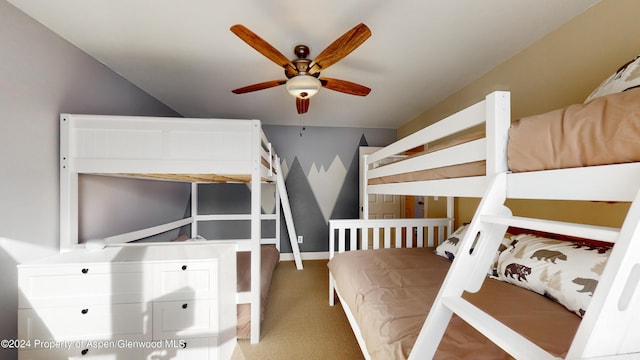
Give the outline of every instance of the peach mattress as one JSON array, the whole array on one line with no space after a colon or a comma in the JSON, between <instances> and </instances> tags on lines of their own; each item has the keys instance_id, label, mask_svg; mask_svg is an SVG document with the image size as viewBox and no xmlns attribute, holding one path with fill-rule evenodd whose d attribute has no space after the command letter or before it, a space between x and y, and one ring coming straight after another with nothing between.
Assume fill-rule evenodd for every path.
<instances>
[{"instance_id":1,"label":"peach mattress","mask_svg":"<svg viewBox=\"0 0 640 360\"><path fill-rule=\"evenodd\" d=\"M267 304L269 291L274 271L279 262L279 251L272 245L263 245L261 248L261 307L260 312L262 321L264 318L264 311ZM237 255L237 292L250 291L251 277L250 264L251 256L250 252L239 252ZM237 307L238 320L237 325L237 334L238 338L249 338L251 331L251 304L239 304Z\"/></svg>"},{"instance_id":2,"label":"peach mattress","mask_svg":"<svg viewBox=\"0 0 640 360\"><path fill-rule=\"evenodd\" d=\"M419 248L401 248L344 252L331 259L328 266L336 282L336 286L342 298L356 319L366 346L372 359L406 359L412 348L449 267L450 261L433 253L433 249ZM527 337L549 352L561 356L566 354L580 321L579 317L559 304L531 291L503 282L488 278L479 292L474 294L464 294L465 298L516 331ZM454 315L435 355L435 359L511 359L511 357L459 318Z\"/></svg>"}]
</instances>

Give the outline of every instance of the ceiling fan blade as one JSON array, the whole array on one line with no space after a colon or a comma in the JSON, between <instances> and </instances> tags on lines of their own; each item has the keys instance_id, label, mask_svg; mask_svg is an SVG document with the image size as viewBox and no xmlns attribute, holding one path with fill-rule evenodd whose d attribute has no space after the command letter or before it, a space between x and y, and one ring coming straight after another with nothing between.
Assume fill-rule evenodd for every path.
<instances>
[{"instance_id":1,"label":"ceiling fan blade","mask_svg":"<svg viewBox=\"0 0 640 360\"><path fill-rule=\"evenodd\" d=\"M290 60L275 48L256 34L244 26L239 24L231 26L230 30L242 40L250 46L269 59L280 66L297 74L297 70Z\"/></svg>"},{"instance_id":2,"label":"ceiling fan blade","mask_svg":"<svg viewBox=\"0 0 640 360\"><path fill-rule=\"evenodd\" d=\"M355 83L343 80L328 78L321 78L319 79L322 84L322 86L328 89L348 94L360 96L366 96L370 93L371 89L365 86Z\"/></svg>"},{"instance_id":3,"label":"ceiling fan blade","mask_svg":"<svg viewBox=\"0 0 640 360\"><path fill-rule=\"evenodd\" d=\"M337 39L319 54L311 63L308 73L311 75L327 68L346 56L358 47L371 36L371 30L364 24L362 23L357 25Z\"/></svg>"},{"instance_id":4,"label":"ceiling fan blade","mask_svg":"<svg viewBox=\"0 0 640 360\"><path fill-rule=\"evenodd\" d=\"M296 99L296 106L298 114L302 114L307 112L309 107L309 98L303 98L305 99L297 98Z\"/></svg>"},{"instance_id":5,"label":"ceiling fan blade","mask_svg":"<svg viewBox=\"0 0 640 360\"><path fill-rule=\"evenodd\" d=\"M254 84L239 88L231 91L236 94L241 94L256 91L265 89L285 84L287 80L271 80L273 81L269 81L261 83Z\"/></svg>"}]
</instances>

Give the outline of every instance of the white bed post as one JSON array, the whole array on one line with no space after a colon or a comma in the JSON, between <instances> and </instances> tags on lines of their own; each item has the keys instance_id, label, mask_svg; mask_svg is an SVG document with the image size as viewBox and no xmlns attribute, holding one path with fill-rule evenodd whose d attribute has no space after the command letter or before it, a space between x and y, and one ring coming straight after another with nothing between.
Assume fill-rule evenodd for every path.
<instances>
[{"instance_id":1,"label":"white bed post","mask_svg":"<svg viewBox=\"0 0 640 360\"><path fill-rule=\"evenodd\" d=\"M65 114L61 114L60 119L60 240L60 251L68 251L78 243L78 175L75 171L70 152L72 140L71 137L71 119Z\"/></svg>"},{"instance_id":2,"label":"white bed post","mask_svg":"<svg viewBox=\"0 0 640 360\"><path fill-rule=\"evenodd\" d=\"M447 200L447 210L448 226L446 234L447 237L451 236L452 233L454 228L455 218L454 197L450 196L448 196L446 202Z\"/></svg>"},{"instance_id":3,"label":"white bed post","mask_svg":"<svg viewBox=\"0 0 640 360\"><path fill-rule=\"evenodd\" d=\"M510 97L508 92L495 92L488 95L485 101L487 150L487 174L488 188L460 245L460 249L447 274L408 359L412 360L433 358L454 311L459 315L466 310L464 318L470 317L476 320L485 313L467 309L461 296L465 290L475 292L481 287L483 280L508 225L489 223L481 220L483 215L504 216L512 215L510 210L504 206L507 189L506 177L507 165L506 153L510 120ZM473 252L473 256L468 255L477 233L481 233ZM544 358L539 350L529 353L531 358ZM505 350L519 347L514 338L513 344L505 347L498 343ZM504 333L502 329L492 328L490 332Z\"/></svg>"},{"instance_id":4,"label":"white bed post","mask_svg":"<svg viewBox=\"0 0 640 360\"><path fill-rule=\"evenodd\" d=\"M193 182L195 183L191 183L191 237L193 238L198 235L198 200L198 183Z\"/></svg>"},{"instance_id":5,"label":"white bed post","mask_svg":"<svg viewBox=\"0 0 640 360\"><path fill-rule=\"evenodd\" d=\"M280 252L281 248L280 237L281 239L281 194L276 183L275 190L275 240L276 238L275 244L278 251ZM278 181L280 180L275 180Z\"/></svg>"},{"instance_id":6,"label":"white bed post","mask_svg":"<svg viewBox=\"0 0 640 360\"><path fill-rule=\"evenodd\" d=\"M261 297L260 289L261 249L261 176L260 170L261 166L261 153L259 152L261 139L261 129L260 124L257 120L253 125L253 145L252 155L251 190L251 258L251 285L250 296L251 328L250 343L255 344L259 342L260 338L260 319Z\"/></svg>"},{"instance_id":7,"label":"white bed post","mask_svg":"<svg viewBox=\"0 0 640 360\"><path fill-rule=\"evenodd\" d=\"M362 198L361 200L362 208L360 209L362 213L362 219L369 219L368 206L368 188L367 190L368 182L368 172L369 168L368 159L368 155L363 155L362 160L363 168L362 173L363 175L361 181L361 187L362 189L361 194Z\"/></svg>"}]
</instances>

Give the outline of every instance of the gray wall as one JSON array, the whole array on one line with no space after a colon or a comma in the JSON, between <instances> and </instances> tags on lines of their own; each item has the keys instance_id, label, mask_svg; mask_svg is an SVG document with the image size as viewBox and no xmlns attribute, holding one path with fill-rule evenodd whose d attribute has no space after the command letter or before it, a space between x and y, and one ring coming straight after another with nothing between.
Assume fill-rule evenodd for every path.
<instances>
[{"instance_id":1,"label":"gray wall","mask_svg":"<svg viewBox=\"0 0 640 360\"><path fill-rule=\"evenodd\" d=\"M59 143L58 119L61 112L79 113L175 116L179 115L78 49L22 13L4 0L0 1L0 115L0 236L0 339L16 338L17 323L17 264L59 251L59 176L58 165ZM146 193L140 194L140 186L133 180L122 180L123 187L113 179L82 179L81 185L84 196L81 205L89 213L82 223L96 222L87 235L124 230L135 224L160 221L164 218L181 218L186 206L185 185L158 183L145 188L147 193L155 187L165 194L169 204L154 210L151 214L137 210L137 206ZM16 352L0 348L0 359L16 359ZM107 228L103 225L113 218L121 219L116 229Z\"/></svg>"}]
</instances>

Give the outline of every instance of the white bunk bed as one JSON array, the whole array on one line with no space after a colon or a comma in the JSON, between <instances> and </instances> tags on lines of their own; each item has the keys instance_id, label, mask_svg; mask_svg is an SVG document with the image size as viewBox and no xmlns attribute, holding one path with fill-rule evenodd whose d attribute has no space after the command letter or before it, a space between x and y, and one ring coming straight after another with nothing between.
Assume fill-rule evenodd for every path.
<instances>
[{"instance_id":1,"label":"white bunk bed","mask_svg":"<svg viewBox=\"0 0 640 360\"><path fill-rule=\"evenodd\" d=\"M60 191L61 210L60 247L63 252L85 247L81 242L88 239L78 239L78 178L80 174L92 174L187 182L191 182L191 215L183 219L128 233L115 235L103 239L106 246L124 246L131 242L190 225L192 238L198 236L198 221L250 220L250 239L234 239L238 252L250 252L250 291L237 293L237 304L251 304L251 343L257 343L260 337L261 297L261 249L264 244L273 244L279 249L280 237L280 207L282 207L297 268L303 269L282 172L278 159L264 133L259 120L210 119L90 115L61 114L60 139L61 176ZM251 192L251 214L223 215L198 214L198 183L235 182L249 184ZM261 183L276 183L276 214L261 214ZM276 238L262 239L261 221L275 221ZM162 245L162 243L145 243L149 246Z\"/></svg>"},{"instance_id":2,"label":"white bunk bed","mask_svg":"<svg viewBox=\"0 0 640 360\"><path fill-rule=\"evenodd\" d=\"M471 326L507 354L518 359L540 359L564 357L568 359L609 358L640 358L640 335L636 325L640 319L640 296L637 291L640 280L640 197L640 169L637 124L640 117L640 88L610 95L554 112L521 120L510 126L509 92L496 92L488 95L485 100L403 139L367 157L364 198L365 210L367 194L384 194L482 197L480 204L460 243L451 266L424 269L441 281L433 290L421 323L407 341L391 350L394 358L424 359L452 356L440 348L465 347L449 333L460 335L459 326ZM536 313L533 306L562 306L530 291L486 277L488 272L507 251L500 252L507 232L512 227L557 234L561 237L588 239L608 243L611 249L586 312L582 319L570 312L555 313L556 325L539 324L545 333L574 321L565 337L566 349L547 349L547 344L536 344L537 337L522 333L522 327L536 327L533 323L522 324L522 314L518 314L519 321L503 320L500 308L492 312L470 300L488 288L511 288L526 292L526 312ZM366 358L377 358L357 312L364 307L362 292L347 289L354 284L336 269L342 267L354 272L351 264L368 257L377 258L376 272L390 264L373 252L351 251L366 249L368 245L359 243L372 220L332 220L330 239L330 305L334 300L334 287ZM621 229L513 216L504 203L508 198L632 202ZM544 132L560 123L561 135L539 147L543 152L551 148L558 154L562 153L564 137L575 130L582 135L595 134L588 146L575 146L584 154L572 157L586 164L569 166L565 160L538 168L524 168L513 159L523 154L539 153L535 146L542 138L534 130L541 124ZM486 160L485 171L457 178L423 180L422 171ZM428 147L436 140L464 130L485 122L486 137L430 152ZM422 145L427 152L388 164L386 160ZM624 143L616 149L598 136L606 132ZM454 354L454 358L481 358L483 354L477 347L468 354ZM617 153L617 160L603 160L593 156L604 152ZM596 116L584 116L588 107L595 107ZM412 284L403 274L399 276L405 287ZM377 227L394 228L393 219ZM517 144L522 138L530 138L532 144ZM356 302L349 299L354 291L360 296ZM393 243L385 240L378 247L388 247ZM494 293L492 302L499 303L500 297ZM392 319L402 318L403 314L391 314ZM367 264L361 270L371 276ZM370 290L377 285L365 284L366 289ZM393 305L387 302L383 307L393 309ZM396 176L409 174L403 180ZM370 310L367 317L375 317Z\"/></svg>"}]
</instances>

